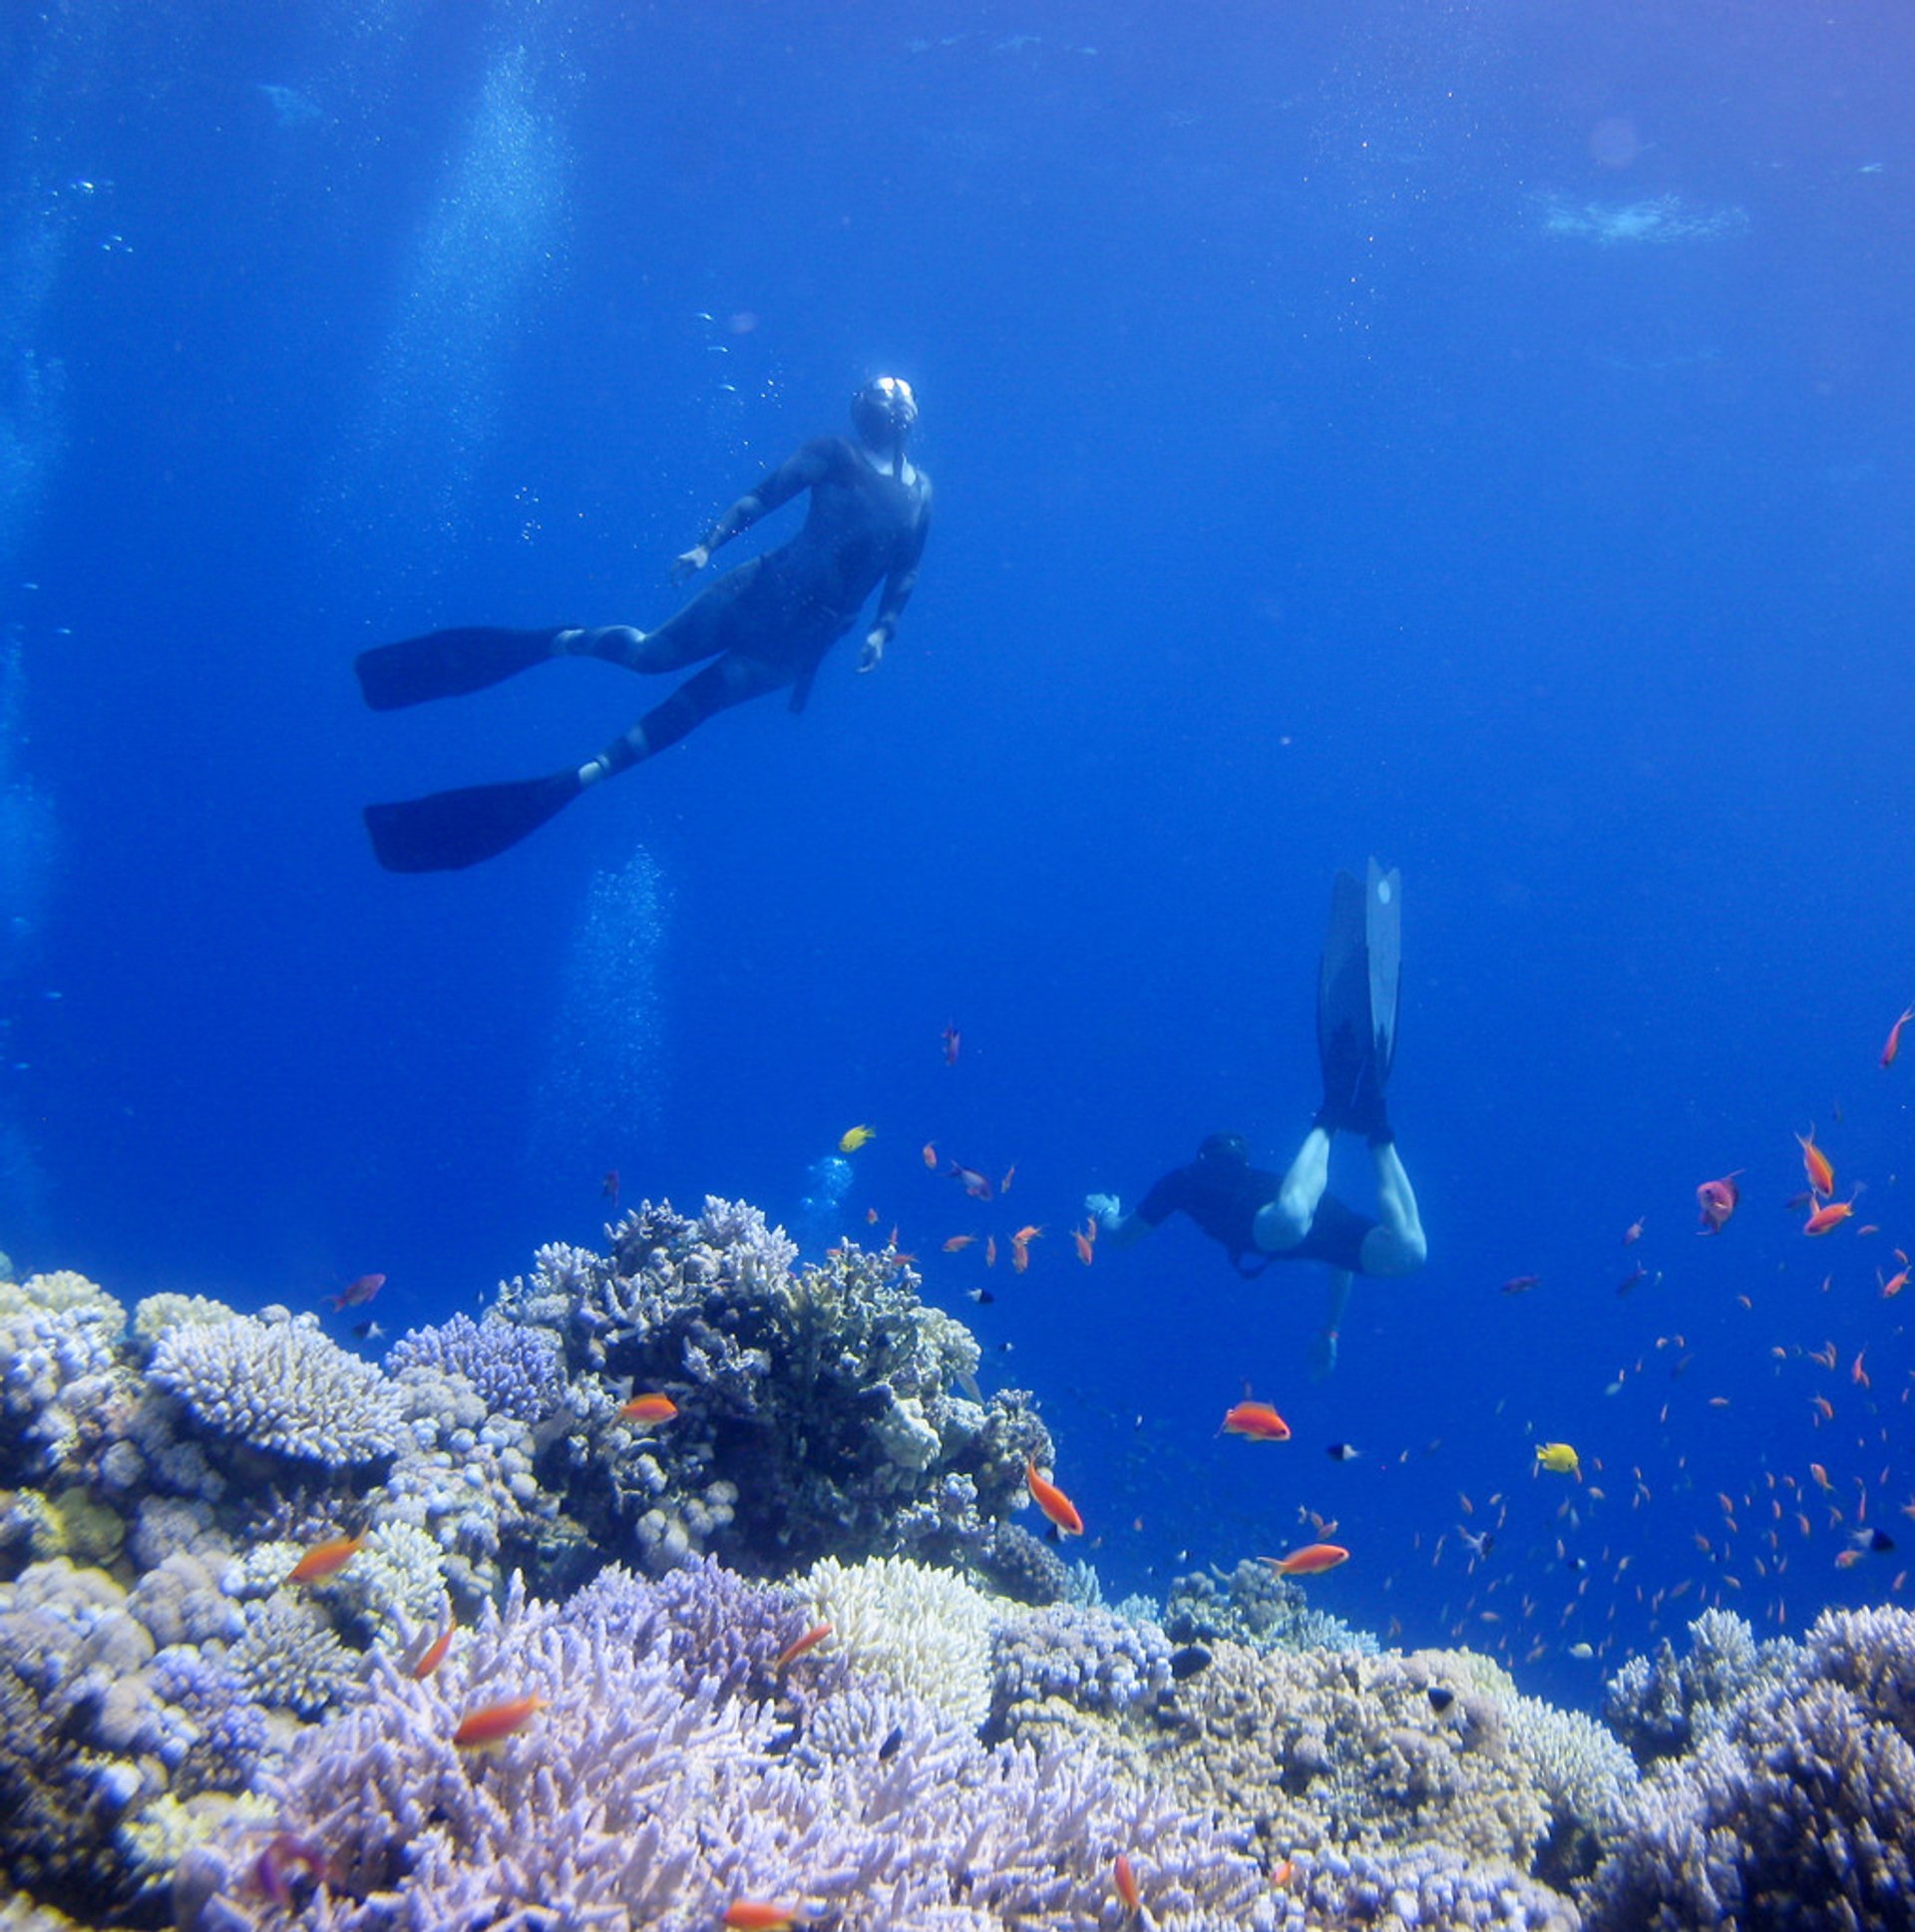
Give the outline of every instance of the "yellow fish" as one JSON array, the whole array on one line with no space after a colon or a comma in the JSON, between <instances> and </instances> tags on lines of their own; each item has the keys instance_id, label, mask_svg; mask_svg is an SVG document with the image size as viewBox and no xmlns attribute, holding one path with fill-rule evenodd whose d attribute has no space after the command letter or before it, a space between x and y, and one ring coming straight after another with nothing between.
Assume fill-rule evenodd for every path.
<instances>
[{"instance_id":1,"label":"yellow fish","mask_svg":"<svg viewBox=\"0 0 1915 1932\"><path fill-rule=\"evenodd\" d=\"M1536 1447L1536 1461L1539 1467L1552 1473L1580 1474L1580 1462L1576 1448L1565 1442L1545 1442Z\"/></svg>"},{"instance_id":2,"label":"yellow fish","mask_svg":"<svg viewBox=\"0 0 1915 1932\"><path fill-rule=\"evenodd\" d=\"M840 1152L848 1155L854 1153L875 1138L875 1129L865 1124L859 1124L850 1128L842 1135L838 1144Z\"/></svg>"}]
</instances>

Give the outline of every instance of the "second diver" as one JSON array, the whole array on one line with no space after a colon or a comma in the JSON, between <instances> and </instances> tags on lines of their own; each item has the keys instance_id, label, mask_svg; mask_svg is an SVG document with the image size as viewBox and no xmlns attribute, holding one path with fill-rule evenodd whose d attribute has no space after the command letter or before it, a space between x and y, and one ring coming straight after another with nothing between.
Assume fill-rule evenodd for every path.
<instances>
[{"instance_id":1,"label":"second diver","mask_svg":"<svg viewBox=\"0 0 1915 1932\"><path fill-rule=\"evenodd\" d=\"M1180 1211L1225 1248L1241 1274L1254 1278L1273 1261L1315 1261L1329 1268L1330 1286L1326 1318L1312 1345L1311 1371L1320 1378L1336 1366L1340 1331L1354 1276L1397 1278L1422 1267L1427 1249L1414 1195L1399 1156L1384 1104L1395 1044L1400 951L1399 874L1382 872L1372 859L1363 884L1345 872L1337 877L1320 974L1318 1030L1325 1099L1298 1153L1283 1175L1251 1167L1244 1137L1228 1132L1207 1136L1193 1162L1164 1174L1128 1215L1114 1196L1093 1193L1084 1201L1106 1243L1126 1247ZM1328 1191L1332 1139L1340 1130L1364 1135L1374 1172L1377 1217L1360 1215Z\"/></svg>"}]
</instances>

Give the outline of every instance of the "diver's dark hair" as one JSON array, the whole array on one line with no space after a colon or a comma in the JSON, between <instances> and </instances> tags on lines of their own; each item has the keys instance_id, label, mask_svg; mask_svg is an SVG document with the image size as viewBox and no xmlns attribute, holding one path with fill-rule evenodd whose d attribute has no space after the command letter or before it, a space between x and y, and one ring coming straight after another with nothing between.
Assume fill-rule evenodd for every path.
<instances>
[{"instance_id":1,"label":"diver's dark hair","mask_svg":"<svg viewBox=\"0 0 1915 1932\"><path fill-rule=\"evenodd\" d=\"M911 385L903 378L879 376L864 384L852 399L851 412L854 425L862 441L872 449L887 452L892 458L894 473L902 479L906 440L917 419L918 409Z\"/></svg>"},{"instance_id":2,"label":"diver's dark hair","mask_svg":"<svg viewBox=\"0 0 1915 1932\"><path fill-rule=\"evenodd\" d=\"M1200 1144L1197 1157L1200 1162L1221 1166L1242 1166L1248 1164L1249 1154L1247 1142L1242 1135L1229 1132L1218 1132L1210 1135Z\"/></svg>"}]
</instances>

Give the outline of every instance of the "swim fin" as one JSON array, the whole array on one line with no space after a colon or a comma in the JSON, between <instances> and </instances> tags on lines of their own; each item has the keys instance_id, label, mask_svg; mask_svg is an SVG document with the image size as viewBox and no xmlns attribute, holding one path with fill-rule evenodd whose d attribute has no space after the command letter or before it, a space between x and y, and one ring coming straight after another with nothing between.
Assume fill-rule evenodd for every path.
<instances>
[{"instance_id":1,"label":"swim fin","mask_svg":"<svg viewBox=\"0 0 1915 1932\"><path fill-rule=\"evenodd\" d=\"M498 855L544 825L583 790L576 771L570 769L547 777L457 789L414 800L367 806L363 814L379 864L389 871L408 873L463 869Z\"/></svg>"},{"instance_id":2,"label":"swim fin","mask_svg":"<svg viewBox=\"0 0 1915 1932\"><path fill-rule=\"evenodd\" d=\"M1320 973L1318 1032L1326 1095L1316 1123L1331 1131L1360 1131L1373 1140L1390 1136L1383 1095L1393 1055L1400 961L1399 874L1385 873L1371 860L1365 884L1340 871L1336 879Z\"/></svg>"},{"instance_id":3,"label":"swim fin","mask_svg":"<svg viewBox=\"0 0 1915 1932\"><path fill-rule=\"evenodd\" d=\"M366 702L375 709L399 708L436 698L466 694L500 682L554 655L559 628L529 630L477 627L441 630L364 651L354 660Z\"/></svg>"}]
</instances>

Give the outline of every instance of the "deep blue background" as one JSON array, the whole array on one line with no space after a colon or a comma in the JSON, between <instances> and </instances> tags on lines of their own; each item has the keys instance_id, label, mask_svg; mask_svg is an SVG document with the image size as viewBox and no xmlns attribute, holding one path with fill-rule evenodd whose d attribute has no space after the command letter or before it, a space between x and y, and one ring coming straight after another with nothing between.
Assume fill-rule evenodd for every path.
<instances>
[{"instance_id":1,"label":"deep blue background","mask_svg":"<svg viewBox=\"0 0 1915 1932\"><path fill-rule=\"evenodd\" d=\"M129 1298L165 1287L307 1305L377 1268L389 1329L447 1314L556 1238L597 1240L608 1167L631 1199L725 1193L794 1216L808 1165L869 1119L845 1223L875 1211L990 1346L986 1371L1039 1392L1111 1588L1289 1543L1317 1508L1358 1559L1312 1588L1357 1622L1541 1656L1535 1681L1566 1695L1594 1680L1562 1647L1639 1641L1722 1592L1769 1629L1890 1589L1899 1555L1835 1569L1859 1503L1907 1537L1909 1344L1876 1279L1915 1228L1901 1201L1915 1054L1884 1075L1874 1058L1915 981L1908 914L1912 45L1894 7L1337 7L432 4L140 7L75 2L1 25L0 604L8 629L0 1240L25 1266L79 1266ZM360 708L349 661L365 644L450 622L658 621L675 603L666 568L719 508L885 368L917 384L940 508L919 597L878 676L834 658L800 721L774 700L728 716L483 870L403 880L372 866L359 805L582 758L659 694L592 663L395 717ZM1404 870L1408 966L1394 1111L1432 1243L1421 1277L1360 1289L1331 1383L1301 1375L1321 1284L1299 1270L1246 1286L1187 1228L1082 1271L1065 1236L1086 1187L1127 1198L1225 1124L1282 1166L1316 1104L1310 997L1332 874L1373 852ZM1793 1131L1814 1121L1879 1235L1803 1243ZM1041 1221L1030 1273L971 1310L982 1261L941 1241ZM1289 1446L1217 1442L1215 1420L1247 1384L1292 1415ZM984 1213L920 1164L923 1141L1018 1180ZM1696 1182L1740 1167L1747 1196L1720 1241L1694 1235ZM1475 1577L1456 1560L1459 1493L1505 1528ZM1538 1437L1577 1443L1587 1484L1530 1475ZM1811 1457L1836 1487L1792 1525ZM1618 1298L1637 1256L1664 1279Z\"/></svg>"}]
</instances>

